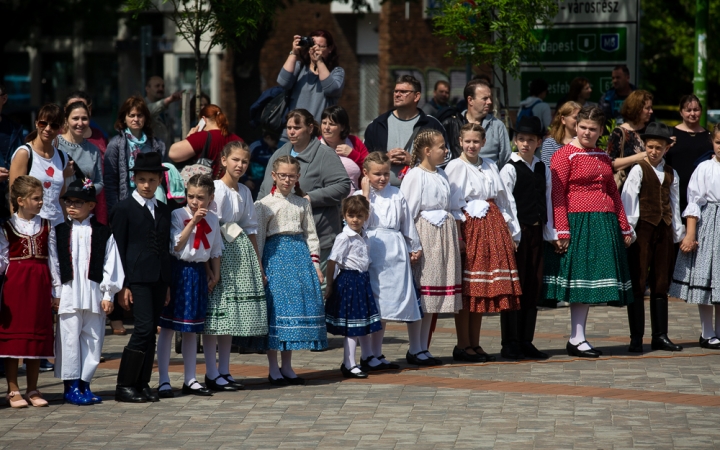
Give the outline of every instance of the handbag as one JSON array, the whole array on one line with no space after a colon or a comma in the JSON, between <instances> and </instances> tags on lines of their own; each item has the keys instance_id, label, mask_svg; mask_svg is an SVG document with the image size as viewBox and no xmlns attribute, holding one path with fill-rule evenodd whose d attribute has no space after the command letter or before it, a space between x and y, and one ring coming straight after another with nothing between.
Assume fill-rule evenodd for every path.
<instances>
[{"instance_id":1,"label":"handbag","mask_svg":"<svg viewBox=\"0 0 720 450\"><path fill-rule=\"evenodd\" d=\"M622 189L627 178L627 169L621 169L613 173L618 192L622 192ZM624 146L626 139L626 131L621 127L617 127L621 130L622 134L618 158L624 158Z\"/></svg>"},{"instance_id":2,"label":"handbag","mask_svg":"<svg viewBox=\"0 0 720 450\"><path fill-rule=\"evenodd\" d=\"M213 173L213 167L212 169L213 161L210 159L206 158L212 140L210 131L208 131L206 140L201 155L193 163L183 167L180 173L184 185L186 186L190 178L196 174L205 175L209 175Z\"/></svg>"}]
</instances>

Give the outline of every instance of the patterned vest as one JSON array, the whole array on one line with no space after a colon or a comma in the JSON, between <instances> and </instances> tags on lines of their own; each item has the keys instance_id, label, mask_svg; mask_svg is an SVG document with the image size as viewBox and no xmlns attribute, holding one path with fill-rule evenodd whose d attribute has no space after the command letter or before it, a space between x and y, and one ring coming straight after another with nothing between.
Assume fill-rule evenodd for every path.
<instances>
[{"instance_id":1,"label":"patterned vest","mask_svg":"<svg viewBox=\"0 0 720 450\"><path fill-rule=\"evenodd\" d=\"M41 230L36 234L31 236L22 234L12 225L11 221L5 222L2 226L9 243L9 260L43 259L48 259L48 244L50 229L50 223L45 219L41 219Z\"/></svg>"}]
</instances>

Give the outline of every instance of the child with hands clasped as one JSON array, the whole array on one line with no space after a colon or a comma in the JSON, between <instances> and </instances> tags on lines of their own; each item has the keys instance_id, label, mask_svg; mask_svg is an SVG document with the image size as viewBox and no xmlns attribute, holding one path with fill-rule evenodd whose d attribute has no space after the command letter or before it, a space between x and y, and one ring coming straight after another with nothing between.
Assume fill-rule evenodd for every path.
<instances>
[{"instance_id":1,"label":"child with hands clasped","mask_svg":"<svg viewBox=\"0 0 720 450\"><path fill-rule=\"evenodd\" d=\"M720 224L720 186L717 182L720 177L720 125L716 124L711 134L714 153L712 159L701 163L692 174L687 189L688 205L683 214L687 221L687 234L681 242L669 292L670 296L680 298L691 304L697 304L701 320L702 332L699 341L701 347L711 349L720 349L720 292L718 288L720 277L720 245L718 231ZM713 307L715 318L715 325L713 329Z\"/></svg>"},{"instance_id":2,"label":"child with hands clasped","mask_svg":"<svg viewBox=\"0 0 720 450\"><path fill-rule=\"evenodd\" d=\"M90 179L77 179L70 184L62 198L66 208L68 220L55 227L57 245L50 246L51 269L54 291L61 294L55 301L58 317L56 343L55 376L64 381L64 401L77 405L99 404L102 400L91 392L90 383L99 364L105 331L105 317L113 310L113 296L123 288L124 272L115 240L109 227L99 222L91 212L97 204L95 187Z\"/></svg>"},{"instance_id":3,"label":"child with hands clasped","mask_svg":"<svg viewBox=\"0 0 720 450\"><path fill-rule=\"evenodd\" d=\"M327 331L332 334L344 336L344 360L341 366L341 372L345 378L367 378L367 374L356 365L355 358L358 337L362 346L371 346L370 336L382 328L381 322L371 285L368 270L370 259L368 253L367 237L364 233L363 227L369 215L370 205L366 198L361 196L352 196L342 201L342 211L346 224L342 232L336 236L326 269L327 285L325 296L326 300L325 306ZM340 273L335 277L336 266Z\"/></svg>"},{"instance_id":4,"label":"child with hands clasped","mask_svg":"<svg viewBox=\"0 0 720 450\"><path fill-rule=\"evenodd\" d=\"M273 162L271 175L273 180L273 187L269 195L256 202L256 210L258 217L258 246L267 279L266 291L269 331L266 347L269 366L269 381L273 386L302 385L306 381L294 373L291 362L293 350L323 350L328 346L322 292L319 285L323 280L319 262L319 242L310 204L299 187L300 165L297 159L288 155L282 155ZM282 367L278 366L277 351L281 351Z\"/></svg>"},{"instance_id":5,"label":"child with hands clasped","mask_svg":"<svg viewBox=\"0 0 720 450\"><path fill-rule=\"evenodd\" d=\"M215 189L212 178L208 175L197 174L188 179L186 191L187 205L172 212L171 225L171 234L173 245L173 253L170 303L164 308L160 318L161 331L158 339L159 397L164 398L174 397L169 378L169 367L172 338L175 332L182 332L182 353L184 365L184 383L182 389L183 394L209 396L213 393L196 380L196 333L201 333L204 329L208 299L208 292L213 290L220 277L220 259L223 249L218 216L208 209L213 197Z\"/></svg>"},{"instance_id":6,"label":"child with hands clasped","mask_svg":"<svg viewBox=\"0 0 720 450\"><path fill-rule=\"evenodd\" d=\"M49 221L39 216L43 203L43 188L41 182L34 177L22 175L15 178L10 188L10 201L15 212L9 220L3 224L0 236L0 270L5 271L0 312L0 358L4 358L4 364L8 386L7 401L12 408L26 408L29 402L34 406L49 406L37 389L41 358L53 358L53 328L51 311L53 300L58 294L53 291L50 272L49 247L54 246L55 232ZM18 378L18 361L22 357L26 366L27 388L25 398L19 393Z\"/></svg>"}]
</instances>

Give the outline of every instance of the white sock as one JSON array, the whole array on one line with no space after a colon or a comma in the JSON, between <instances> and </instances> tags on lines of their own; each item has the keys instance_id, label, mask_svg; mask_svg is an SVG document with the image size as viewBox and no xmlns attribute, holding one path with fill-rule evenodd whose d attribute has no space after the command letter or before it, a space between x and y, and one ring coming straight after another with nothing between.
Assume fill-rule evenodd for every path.
<instances>
[{"instance_id":1,"label":"white sock","mask_svg":"<svg viewBox=\"0 0 720 450\"><path fill-rule=\"evenodd\" d=\"M383 354L382 347L386 326L387 322L382 320L382 329L370 335L371 342L373 354L377 359ZM379 360L384 363L389 363L386 359Z\"/></svg>"},{"instance_id":2,"label":"white sock","mask_svg":"<svg viewBox=\"0 0 720 450\"><path fill-rule=\"evenodd\" d=\"M571 335L569 340L572 345L577 345L586 340L585 333L586 323L589 310L589 304L572 303L570 306L571 320ZM578 347L578 350L584 351L589 350L592 348L588 343L584 343Z\"/></svg>"},{"instance_id":3,"label":"white sock","mask_svg":"<svg viewBox=\"0 0 720 450\"><path fill-rule=\"evenodd\" d=\"M202 386L194 377L184 383L191 389L196 390L202 388Z\"/></svg>"},{"instance_id":4,"label":"white sock","mask_svg":"<svg viewBox=\"0 0 720 450\"><path fill-rule=\"evenodd\" d=\"M208 379L212 380L221 381L218 379L219 375L217 367L216 357L217 339L217 335L203 335L203 346L206 368L206 375Z\"/></svg>"},{"instance_id":5,"label":"white sock","mask_svg":"<svg viewBox=\"0 0 720 450\"><path fill-rule=\"evenodd\" d=\"M187 386L191 386L193 380L196 380L197 349L196 333L188 332L182 332L182 352L184 367L184 381Z\"/></svg>"},{"instance_id":6,"label":"white sock","mask_svg":"<svg viewBox=\"0 0 720 450\"><path fill-rule=\"evenodd\" d=\"M290 378L296 378L297 376L292 367L292 351L281 351L281 361L282 365L280 371L283 377Z\"/></svg>"},{"instance_id":7,"label":"white sock","mask_svg":"<svg viewBox=\"0 0 720 450\"><path fill-rule=\"evenodd\" d=\"M359 369L353 369L356 365L356 350L358 338L356 337L345 337L344 342L344 356L343 363L346 369L351 370L356 373L360 371Z\"/></svg>"},{"instance_id":8,"label":"white sock","mask_svg":"<svg viewBox=\"0 0 720 450\"><path fill-rule=\"evenodd\" d=\"M375 367L381 364L381 363L372 352L372 340L370 335L366 335L358 337L361 347L362 357L367 363L371 367Z\"/></svg>"},{"instance_id":9,"label":"white sock","mask_svg":"<svg viewBox=\"0 0 720 450\"><path fill-rule=\"evenodd\" d=\"M218 336L218 370L220 374L226 375L230 373L229 365L231 352L232 342L232 336L228 335Z\"/></svg>"},{"instance_id":10,"label":"white sock","mask_svg":"<svg viewBox=\"0 0 720 450\"><path fill-rule=\"evenodd\" d=\"M173 329L161 328L157 341L157 357L159 376L159 383L161 384L170 382L169 375L169 368L170 356L174 332ZM162 389L171 389L169 386L165 385Z\"/></svg>"},{"instance_id":11,"label":"white sock","mask_svg":"<svg viewBox=\"0 0 720 450\"><path fill-rule=\"evenodd\" d=\"M429 351L429 346L430 332L432 325L433 317L436 315L432 313L426 313L421 321L422 325L421 332L421 342L422 350ZM423 354L426 356L433 357L429 352Z\"/></svg>"},{"instance_id":12,"label":"white sock","mask_svg":"<svg viewBox=\"0 0 720 450\"><path fill-rule=\"evenodd\" d=\"M422 320L418 320L413 322L408 322L407 324L409 343L409 353L413 355L417 355L418 359L428 359L425 355L419 353L424 349L424 345L421 345L422 339Z\"/></svg>"},{"instance_id":13,"label":"white sock","mask_svg":"<svg viewBox=\"0 0 720 450\"><path fill-rule=\"evenodd\" d=\"M701 322L702 332L702 339L710 339L713 337L717 337L714 330L713 325L713 305L698 305L698 308Z\"/></svg>"},{"instance_id":14,"label":"white sock","mask_svg":"<svg viewBox=\"0 0 720 450\"><path fill-rule=\"evenodd\" d=\"M275 350L267 350L266 353L268 361L269 369L269 373L270 377L277 380L283 378L283 376L281 372L278 364L277 355L278 352Z\"/></svg>"}]
</instances>

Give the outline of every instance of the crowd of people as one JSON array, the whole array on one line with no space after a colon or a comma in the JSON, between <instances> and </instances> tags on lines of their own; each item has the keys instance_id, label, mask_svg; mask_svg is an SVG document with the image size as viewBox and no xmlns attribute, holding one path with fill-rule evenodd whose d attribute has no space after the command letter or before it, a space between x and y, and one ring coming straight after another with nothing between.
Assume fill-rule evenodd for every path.
<instances>
[{"instance_id":1,"label":"crowd of people","mask_svg":"<svg viewBox=\"0 0 720 450\"><path fill-rule=\"evenodd\" d=\"M653 95L625 83L626 67L613 70L614 90L595 105L588 101L592 90L587 78L573 80L569 97L552 112L544 101L548 83L535 81L511 134L494 113L491 84L480 76L466 84L462 108L447 107L448 83L436 83L433 101L420 110L421 82L406 74L395 81L392 109L369 123L363 139L351 134L350 117L339 103L345 80L331 34L316 30L309 45L297 35L277 80L290 99L281 136L265 129L262 140L249 146L232 132L223 111L204 97L198 123L182 141L173 141L165 111L179 93L165 97L162 79L150 77L144 97L132 96L121 105L110 141L91 123L92 99L86 92L72 92L63 105L47 104L38 111L35 129L25 140L3 117L0 121L0 154L8 167L0 169L9 199L0 235L0 270L5 271L0 312L0 357L4 358L10 407L48 406L37 385L42 359L55 358L55 376L64 381L64 401L81 406L103 402L89 386L100 363L106 317L115 334L124 334L123 311L133 310L134 329L120 360L114 400L125 402L152 402L176 396L168 371L174 333L182 334L183 394L205 396L244 388L229 370L232 344L267 354L269 383L275 387L306 383L292 368L292 351L327 349L328 333L343 337L344 355L339 369L345 378L365 378L374 371L400 368L382 352L387 321L405 322L408 334L407 364L433 367L444 362L429 350L438 313L454 313L457 338L452 359L475 364L496 360L479 345L483 315L499 312L503 359L548 359L533 343L539 306L570 305L571 333L565 349L570 356L595 359L603 353L588 342L585 332L590 304L627 307L631 352L643 352L646 289L650 289L651 350L682 351L668 336L668 295L699 305L703 348L720 349L720 313L714 259L720 255L714 236L720 193L712 180L720 173L720 127L710 132L699 126L701 102L691 94L679 100L683 122L673 129L651 120ZM197 335L202 335L206 374L202 383L196 375ZM621 117L604 150L597 145L609 118ZM26 363L27 389L23 397L18 384L18 359ZM160 373L157 390L150 387L154 361ZM0 85L0 109L8 97Z\"/></svg>"}]
</instances>

